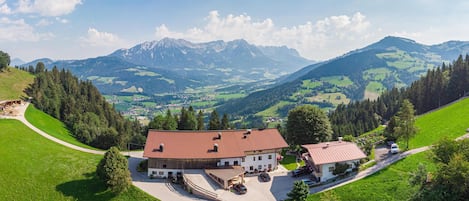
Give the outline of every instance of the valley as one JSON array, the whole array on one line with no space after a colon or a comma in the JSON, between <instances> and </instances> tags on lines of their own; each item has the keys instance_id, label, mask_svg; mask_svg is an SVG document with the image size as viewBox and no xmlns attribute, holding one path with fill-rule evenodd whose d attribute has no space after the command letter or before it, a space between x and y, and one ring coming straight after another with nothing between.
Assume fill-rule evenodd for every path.
<instances>
[{"instance_id":1,"label":"valley","mask_svg":"<svg viewBox=\"0 0 469 201\"><path fill-rule=\"evenodd\" d=\"M54 66L68 69L83 79L92 81L104 95L108 101L126 117L140 120L144 123L156 115L164 113L168 109L177 114L181 108L191 106L207 114L216 108L221 113L230 114L233 122L239 121L242 116L250 116L251 122L263 122L269 126L273 126L285 119L289 109L302 104L313 104L327 111L333 110L337 105L365 99L374 100L384 91L394 87L399 88L407 86L431 69L450 61L458 55L449 54L444 49L458 49L459 53L469 52L465 42L448 42L436 45L424 45L408 39L390 36L363 48L355 50L330 60L308 65L312 62L300 57L295 50L282 47L261 47L252 45L243 40L194 43L185 40L166 38L162 40L142 43L131 48L118 50L107 56L82 60L54 61L47 59L40 59L23 65L35 66L37 62L43 62L48 69ZM274 124L267 124L273 119L277 119ZM267 102L261 97L269 97Z\"/></svg>"}]
</instances>

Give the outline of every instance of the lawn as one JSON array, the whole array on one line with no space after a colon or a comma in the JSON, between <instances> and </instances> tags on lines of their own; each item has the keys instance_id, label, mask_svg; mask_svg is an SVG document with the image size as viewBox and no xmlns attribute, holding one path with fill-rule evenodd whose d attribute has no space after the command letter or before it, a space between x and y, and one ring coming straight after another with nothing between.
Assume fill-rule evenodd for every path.
<instances>
[{"instance_id":1,"label":"lawn","mask_svg":"<svg viewBox=\"0 0 469 201\"><path fill-rule=\"evenodd\" d=\"M128 191L117 196L106 190L104 183L99 180L95 177L95 168L102 156L84 153L64 147L42 137L25 126L20 122L16 120L0 120L0 145L0 154L2 158L0 165L0 200L75 200L98 201L157 200L133 186Z\"/></svg>"},{"instance_id":2,"label":"lawn","mask_svg":"<svg viewBox=\"0 0 469 201\"><path fill-rule=\"evenodd\" d=\"M415 124L418 129L418 131L414 138L409 141L409 149L412 149L425 146L431 145L444 137L448 137L450 139L454 139L465 134L468 127L469 129L469 98L467 98L458 102L435 111L423 115L418 117ZM399 142L400 147L404 147L404 141Z\"/></svg>"},{"instance_id":3,"label":"lawn","mask_svg":"<svg viewBox=\"0 0 469 201\"><path fill-rule=\"evenodd\" d=\"M298 166L296 162L296 156L290 155L286 155L284 150L284 152L282 152L283 159L280 162L280 164L286 168L288 170L292 170L297 169ZM300 166L304 166L305 165L304 161L300 161Z\"/></svg>"},{"instance_id":4,"label":"lawn","mask_svg":"<svg viewBox=\"0 0 469 201\"><path fill-rule=\"evenodd\" d=\"M410 186L408 183L409 173L416 170L419 163L422 163L426 165L428 171L436 171L436 166L427 155L428 151L409 156L394 164L372 175L360 180L338 188L331 190L341 201L370 200L408 200L418 189ZM320 200L321 193L309 195L308 200L312 201L315 200Z\"/></svg>"},{"instance_id":5,"label":"lawn","mask_svg":"<svg viewBox=\"0 0 469 201\"><path fill-rule=\"evenodd\" d=\"M366 80L375 80L379 81L383 80L391 73L392 73L389 69L382 67L384 68L375 68L367 70L363 72L363 79Z\"/></svg>"},{"instance_id":6,"label":"lawn","mask_svg":"<svg viewBox=\"0 0 469 201\"><path fill-rule=\"evenodd\" d=\"M320 80L325 82L329 82L331 84L341 87L345 87L353 84L353 82L346 76L331 76L329 77L321 77Z\"/></svg>"},{"instance_id":7,"label":"lawn","mask_svg":"<svg viewBox=\"0 0 469 201\"><path fill-rule=\"evenodd\" d=\"M380 82L374 81L370 81L366 87L366 91L368 91L380 94L386 90L385 86Z\"/></svg>"},{"instance_id":8,"label":"lawn","mask_svg":"<svg viewBox=\"0 0 469 201\"><path fill-rule=\"evenodd\" d=\"M348 104L350 101L351 100L347 98L345 94L341 93L321 93L313 97L308 97L308 100L312 101L321 102L328 102L334 104L332 105L344 104Z\"/></svg>"},{"instance_id":9,"label":"lawn","mask_svg":"<svg viewBox=\"0 0 469 201\"><path fill-rule=\"evenodd\" d=\"M13 68L10 67L2 72L0 72L0 100L2 100L17 99L22 97L26 97L26 95L23 91L29 84L33 83L34 77L34 76L27 72Z\"/></svg>"},{"instance_id":10,"label":"lawn","mask_svg":"<svg viewBox=\"0 0 469 201\"><path fill-rule=\"evenodd\" d=\"M74 145L86 148L96 150L100 150L82 143L75 138L66 127L62 122L47 114L37 109L31 104L27 109L25 114L25 118L32 124L36 127L45 132L56 138Z\"/></svg>"}]
</instances>

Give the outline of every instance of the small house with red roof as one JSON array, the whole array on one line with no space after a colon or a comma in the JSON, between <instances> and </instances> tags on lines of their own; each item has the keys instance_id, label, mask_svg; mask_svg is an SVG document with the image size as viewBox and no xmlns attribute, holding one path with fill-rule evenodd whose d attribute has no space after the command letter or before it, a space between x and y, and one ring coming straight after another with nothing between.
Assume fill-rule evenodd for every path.
<instances>
[{"instance_id":1,"label":"small house with red roof","mask_svg":"<svg viewBox=\"0 0 469 201\"><path fill-rule=\"evenodd\" d=\"M301 145L308 151L305 157L307 165L313 170L313 175L321 181L326 181L337 176L333 174L336 163L344 164L345 163L349 165L349 169L346 170L349 172L353 170L351 169L358 168L359 163L361 159L366 158L366 156L363 152L355 143L340 140L338 141L326 142L314 144Z\"/></svg>"},{"instance_id":2,"label":"small house with red roof","mask_svg":"<svg viewBox=\"0 0 469 201\"><path fill-rule=\"evenodd\" d=\"M246 172L255 172L268 171L276 169L278 165L278 159L282 148L288 147L288 145L280 134L277 129L250 129L246 130L197 131L172 131L150 130L147 139L144 150L144 157L148 158L148 176L161 177L168 177L180 173L185 169L215 169L223 167L230 167L234 170L239 169L243 174ZM230 178L225 173L221 173L224 175L212 175L215 179Z\"/></svg>"}]
</instances>

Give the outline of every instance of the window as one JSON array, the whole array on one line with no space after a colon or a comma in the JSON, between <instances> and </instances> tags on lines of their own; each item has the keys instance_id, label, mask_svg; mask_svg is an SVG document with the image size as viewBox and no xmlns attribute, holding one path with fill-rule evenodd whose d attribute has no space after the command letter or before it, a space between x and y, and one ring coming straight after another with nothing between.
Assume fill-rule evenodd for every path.
<instances>
[{"instance_id":1,"label":"window","mask_svg":"<svg viewBox=\"0 0 469 201\"><path fill-rule=\"evenodd\" d=\"M268 159L272 159L272 155L268 155Z\"/></svg>"},{"instance_id":2,"label":"window","mask_svg":"<svg viewBox=\"0 0 469 201\"><path fill-rule=\"evenodd\" d=\"M268 164L268 169L272 169L272 164Z\"/></svg>"},{"instance_id":3,"label":"window","mask_svg":"<svg viewBox=\"0 0 469 201\"><path fill-rule=\"evenodd\" d=\"M254 169L253 166L250 166L249 170L250 169L252 171Z\"/></svg>"},{"instance_id":4,"label":"window","mask_svg":"<svg viewBox=\"0 0 469 201\"><path fill-rule=\"evenodd\" d=\"M262 160L262 156L258 156L258 160Z\"/></svg>"},{"instance_id":5,"label":"window","mask_svg":"<svg viewBox=\"0 0 469 201\"><path fill-rule=\"evenodd\" d=\"M163 168L166 168L167 167L166 164L163 164Z\"/></svg>"},{"instance_id":6,"label":"window","mask_svg":"<svg viewBox=\"0 0 469 201\"><path fill-rule=\"evenodd\" d=\"M164 175L164 171L159 171L158 174L160 175Z\"/></svg>"},{"instance_id":7,"label":"window","mask_svg":"<svg viewBox=\"0 0 469 201\"><path fill-rule=\"evenodd\" d=\"M258 165L258 169L259 171L262 170L262 165Z\"/></svg>"},{"instance_id":8,"label":"window","mask_svg":"<svg viewBox=\"0 0 469 201\"><path fill-rule=\"evenodd\" d=\"M245 162L245 158L243 157L241 161L241 162Z\"/></svg>"},{"instance_id":9,"label":"window","mask_svg":"<svg viewBox=\"0 0 469 201\"><path fill-rule=\"evenodd\" d=\"M224 164L225 166L229 166L229 161L225 161Z\"/></svg>"},{"instance_id":10,"label":"window","mask_svg":"<svg viewBox=\"0 0 469 201\"><path fill-rule=\"evenodd\" d=\"M336 167L333 166L329 167L329 172L333 172L335 168Z\"/></svg>"},{"instance_id":11,"label":"window","mask_svg":"<svg viewBox=\"0 0 469 201\"><path fill-rule=\"evenodd\" d=\"M237 166L238 165L238 161L234 161L233 165Z\"/></svg>"},{"instance_id":12,"label":"window","mask_svg":"<svg viewBox=\"0 0 469 201\"><path fill-rule=\"evenodd\" d=\"M156 175L156 171L152 171L152 174L155 175Z\"/></svg>"},{"instance_id":13,"label":"window","mask_svg":"<svg viewBox=\"0 0 469 201\"><path fill-rule=\"evenodd\" d=\"M253 160L254 161L256 161L256 157L254 155Z\"/></svg>"}]
</instances>

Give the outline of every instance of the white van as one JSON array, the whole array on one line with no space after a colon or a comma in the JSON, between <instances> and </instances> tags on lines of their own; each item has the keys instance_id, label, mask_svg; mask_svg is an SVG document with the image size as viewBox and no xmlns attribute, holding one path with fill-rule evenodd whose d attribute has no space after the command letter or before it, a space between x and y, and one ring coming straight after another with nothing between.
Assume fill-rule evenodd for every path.
<instances>
[{"instance_id":1,"label":"white van","mask_svg":"<svg viewBox=\"0 0 469 201\"><path fill-rule=\"evenodd\" d=\"M393 143L392 145L391 143L391 147L390 152L393 154L395 154L399 152L399 148L397 144Z\"/></svg>"}]
</instances>

